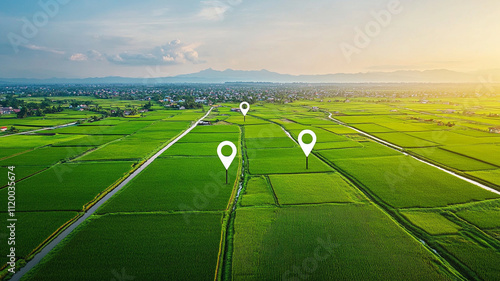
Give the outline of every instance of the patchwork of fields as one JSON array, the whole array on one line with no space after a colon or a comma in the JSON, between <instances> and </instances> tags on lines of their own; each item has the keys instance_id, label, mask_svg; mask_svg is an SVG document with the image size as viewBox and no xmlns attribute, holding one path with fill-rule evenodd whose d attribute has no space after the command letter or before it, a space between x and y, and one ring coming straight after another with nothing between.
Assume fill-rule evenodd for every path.
<instances>
[{"instance_id":1,"label":"patchwork of fields","mask_svg":"<svg viewBox=\"0 0 500 281\"><path fill-rule=\"evenodd\" d=\"M54 250L55 254L35 268L25 280L51 280L60 275L62 271L53 271L55 267L65 271L65 278L91 280L105 276L113 277L112 270L125 268L130 276L147 276L152 279L199 280L213 279L216 275L223 230L224 217L234 196L240 159L236 158L229 170L229 184L225 184L225 172L215 152L219 143L228 139L239 145L240 133L238 126L222 125L208 127L198 126L167 150L140 174L101 207L97 212L85 225L81 225L67 243ZM92 255L91 249L96 247L95 239L99 240L99 255ZM91 256L91 259L74 263L82 256ZM84 270L105 263L95 271ZM109 263L109 256L113 256L116 263ZM64 270L79 266L81 270ZM163 242L158 243L159 236ZM223 150L224 155L230 153Z\"/></svg>"},{"instance_id":2,"label":"patchwork of fields","mask_svg":"<svg viewBox=\"0 0 500 281\"><path fill-rule=\"evenodd\" d=\"M110 280L121 274L135 279L156 280L497 280L500 272L500 195L413 158L414 156L500 191L500 164L496 155L500 142L500 138L466 126L465 121L452 129L418 119L421 104L394 106L356 101L340 104L299 101L285 105L255 102L246 118L230 109L238 105L230 104L215 108L205 120L213 121L211 126L198 126L173 145L103 205L21 280ZM49 135L17 135L2 138L1 167L16 165L19 226L19 258L30 258L37 247L66 223L74 219L163 146L186 129L204 113L197 111L159 111L143 118L108 118L101 121L51 130ZM237 155L228 171L229 184L225 184L225 172L216 152L221 141L230 141L237 145ZM318 138L305 169L305 156L298 143L298 134L305 129L313 130ZM377 142L357 129L402 149L395 149ZM2 198L7 197L5 185L0 191ZM337 112L330 120L327 112ZM0 212L3 221L8 213ZM443 115L434 111L436 118ZM305 144L312 139L304 137Z\"/></svg>"},{"instance_id":3,"label":"patchwork of fields","mask_svg":"<svg viewBox=\"0 0 500 281\"><path fill-rule=\"evenodd\" d=\"M279 108L254 107L255 115L281 126L296 139L301 129L313 129L318 139L313 154L319 163L312 162L309 170L290 170L291 165L304 165L303 154L298 153L294 161L275 161L287 151L276 152L273 146L262 149L274 152L254 154L256 138L271 144L270 137L282 138L277 128L270 135L268 127L245 126L245 141L248 157L248 177L244 193L240 199L233 223L234 234L230 267L226 272L228 279L241 280L281 279L286 280L310 279L315 280L432 280L464 278L470 279L495 280L499 273L497 264L500 260L498 226L494 223L476 229L478 222L492 222L498 220L499 196L414 159L386 146L373 142L351 129L325 120L322 113L313 113L302 107L294 107L295 118L288 118ZM444 139L433 140L427 136L420 138L393 132L398 120L380 116L381 125L361 122L379 122L374 116L352 117L350 122L364 124L355 128L380 133L375 136L433 158L435 163L471 171L493 170L497 168L491 163L458 155L447 155L444 145L453 145ZM402 124L402 132L420 130L431 134L433 127ZM260 170L266 160L276 164ZM485 202L483 207L476 207L477 202ZM267 112L272 110L275 115L272 119ZM391 122L384 128L383 119ZM256 161L258 169L251 169ZM324 165L330 169L321 172ZM473 257L465 255L468 250ZM259 129L267 131L258 134Z\"/></svg>"},{"instance_id":4,"label":"patchwork of fields","mask_svg":"<svg viewBox=\"0 0 500 281\"><path fill-rule=\"evenodd\" d=\"M151 114L156 117L145 121L141 119L109 118L101 121L21 135L13 135L0 138L2 149L0 163L2 171L7 175L7 167L15 166L16 182L16 216L18 220L16 241L18 245L16 255L18 259L30 259L42 246L67 225L76 219L98 199L103 196L134 170L149 156L190 126L191 122L200 117L203 113L192 111L172 113L167 111ZM185 114L186 121L169 121L172 116ZM0 188L0 197L7 198L8 189L6 184ZM5 222L8 214L4 208L0 215ZM3 254L1 260L3 266L8 260ZM0 234L4 234L6 230L2 230ZM68 121L54 121L55 123Z\"/></svg>"},{"instance_id":5,"label":"patchwork of fields","mask_svg":"<svg viewBox=\"0 0 500 281\"><path fill-rule=\"evenodd\" d=\"M500 122L497 118L471 117L466 115L450 114L442 114L447 105L424 105L416 103L394 104L386 104L368 105L356 102L348 105L343 105L342 113L337 111L338 107L324 105L325 110L336 113L333 118L348 125L395 145L416 156L452 170L458 173L490 185L499 190L500 177L496 176L500 170L499 153L500 155L500 136L488 132L488 127L497 126ZM445 122L452 123L452 127L443 126Z\"/></svg>"}]
</instances>

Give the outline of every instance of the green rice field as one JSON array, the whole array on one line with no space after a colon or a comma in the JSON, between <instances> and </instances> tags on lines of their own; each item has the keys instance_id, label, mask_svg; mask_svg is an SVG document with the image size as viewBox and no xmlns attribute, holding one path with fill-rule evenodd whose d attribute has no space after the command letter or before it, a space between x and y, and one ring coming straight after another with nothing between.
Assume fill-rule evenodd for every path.
<instances>
[{"instance_id":1,"label":"green rice field","mask_svg":"<svg viewBox=\"0 0 500 281\"><path fill-rule=\"evenodd\" d=\"M165 110L155 104L155 110L128 117L108 117L96 122L81 121L76 125L33 133L0 137L0 171L7 175L9 166L15 166L17 241L16 257L19 267L33 259L54 237L58 244L20 280L409 280L497 280L500 275L500 195L429 165L433 164L497 190L500 185L500 163L495 153L500 145L500 137L471 127L483 128L481 117L453 116L454 127L442 126L433 120L449 121L436 104L420 104L411 99L395 102L353 98L351 102L322 102L318 100L299 100L284 104L260 101L253 102L246 117L230 109L239 107L237 103L222 103L206 117L204 125L199 125L172 144L174 140L205 114L207 110ZM87 117L88 112L64 111L41 118L6 119L5 124L22 126L23 130L61 125ZM224 141L231 141L238 148L227 172L217 154L217 146ZM305 129L314 131L318 140L307 160L298 142L298 134ZM61 241L57 241L64 229L86 213L94 204L98 204L89 216ZM135 105L136 101L111 100L102 104L108 108ZM7 257L3 254L0 279L9 280ZM7 181L0 189L0 197L9 198ZM152 161L152 156L169 143L169 148ZM0 209L0 217L6 221L10 213ZM386 146L375 138L391 143L397 147ZM226 156L232 151L226 146L221 153ZM10 235L5 229L0 232L0 238ZM303 140L306 144L312 140L307 134ZM368 134L364 135L349 126Z\"/></svg>"}]
</instances>

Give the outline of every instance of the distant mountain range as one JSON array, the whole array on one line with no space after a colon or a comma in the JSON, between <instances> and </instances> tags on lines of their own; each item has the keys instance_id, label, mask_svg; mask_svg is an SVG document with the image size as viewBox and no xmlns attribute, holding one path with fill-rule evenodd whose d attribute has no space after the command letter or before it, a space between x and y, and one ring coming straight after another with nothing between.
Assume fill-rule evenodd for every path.
<instances>
[{"instance_id":1,"label":"distant mountain range","mask_svg":"<svg viewBox=\"0 0 500 281\"><path fill-rule=\"evenodd\" d=\"M58 78L40 79L18 78L0 78L0 84L6 85L19 84L146 84L148 85L170 83L214 83L237 82L261 82L284 83L496 83L500 82L500 69L465 73L443 69L419 71L411 70L402 70L390 72L341 73L318 75L298 75L282 74L265 70L255 71L245 71L228 69L221 72L210 68L196 73L166 77L154 78L136 78L112 76L108 77L82 78Z\"/></svg>"}]
</instances>

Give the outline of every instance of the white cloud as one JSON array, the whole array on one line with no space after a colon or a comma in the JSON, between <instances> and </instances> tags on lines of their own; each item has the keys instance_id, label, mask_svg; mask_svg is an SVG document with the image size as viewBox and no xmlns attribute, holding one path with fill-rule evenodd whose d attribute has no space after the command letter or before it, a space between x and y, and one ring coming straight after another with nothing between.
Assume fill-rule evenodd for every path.
<instances>
[{"instance_id":1,"label":"white cloud","mask_svg":"<svg viewBox=\"0 0 500 281\"><path fill-rule=\"evenodd\" d=\"M85 53L76 53L72 55L71 55L69 59L72 61L104 61L105 59L105 57L99 52L95 50L90 50Z\"/></svg>"},{"instance_id":2,"label":"white cloud","mask_svg":"<svg viewBox=\"0 0 500 281\"><path fill-rule=\"evenodd\" d=\"M219 21L223 20L226 12L230 10L230 6L220 1L203 1L202 3L203 7L201 11L199 12L198 16L203 19L211 21Z\"/></svg>"},{"instance_id":3,"label":"white cloud","mask_svg":"<svg viewBox=\"0 0 500 281\"><path fill-rule=\"evenodd\" d=\"M35 45L31 44L32 45L25 45L24 47L28 49L38 51L47 52L59 55L64 55L65 53L66 52L55 49L47 47Z\"/></svg>"},{"instance_id":4,"label":"white cloud","mask_svg":"<svg viewBox=\"0 0 500 281\"><path fill-rule=\"evenodd\" d=\"M91 51L87 51L86 56L87 56L89 60L98 61L104 61L105 59L105 57L99 52L95 50L89 50Z\"/></svg>"},{"instance_id":5,"label":"white cloud","mask_svg":"<svg viewBox=\"0 0 500 281\"><path fill-rule=\"evenodd\" d=\"M85 54L79 53L77 53L70 56L70 58L71 61L87 61L88 59L88 58Z\"/></svg>"},{"instance_id":6,"label":"white cloud","mask_svg":"<svg viewBox=\"0 0 500 281\"><path fill-rule=\"evenodd\" d=\"M106 59L110 62L117 64L134 65L150 65L171 64L200 63L199 55L196 49L198 45L194 44L190 44L188 45L183 43L179 40L174 40L164 45L148 50L144 50L140 52L127 52L111 55L107 55Z\"/></svg>"},{"instance_id":7,"label":"white cloud","mask_svg":"<svg viewBox=\"0 0 500 281\"><path fill-rule=\"evenodd\" d=\"M175 58L174 58L169 55L165 56L162 57L164 58L162 58L164 62L174 62L175 60Z\"/></svg>"}]
</instances>

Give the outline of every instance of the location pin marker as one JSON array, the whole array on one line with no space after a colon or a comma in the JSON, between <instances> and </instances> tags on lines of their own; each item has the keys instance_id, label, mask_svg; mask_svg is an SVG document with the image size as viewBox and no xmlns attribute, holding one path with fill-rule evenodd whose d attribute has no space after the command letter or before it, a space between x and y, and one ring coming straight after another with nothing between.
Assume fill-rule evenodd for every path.
<instances>
[{"instance_id":1,"label":"location pin marker","mask_svg":"<svg viewBox=\"0 0 500 281\"><path fill-rule=\"evenodd\" d=\"M226 184L228 184L228 169L230 166L235 157L237 152L237 148L236 147L232 142L228 141L223 141L218 145L217 152L218 155L226 170ZM225 146L229 146L232 148L232 152L230 156L226 156L222 154L222 148Z\"/></svg>"},{"instance_id":2,"label":"location pin marker","mask_svg":"<svg viewBox=\"0 0 500 281\"><path fill-rule=\"evenodd\" d=\"M248 112L250 108L250 106L248 102L242 102L240 105L240 110L244 116L244 122L246 118L246 115ZM246 108L243 107L243 105L246 105Z\"/></svg>"},{"instance_id":3,"label":"location pin marker","mask_svg":"<svg viewBox=\"0 0 500 281\"><path fill-rule=\"evenodd\" d=\"M301 131L298 137L298 142L306 156L306 169L308 169L308 157L313 148L315 144L317 139L315 134L313 131L309 130L305 130ZM305 134L308 134L312 136L312 142L308 144L305 144L302 140L302 139Z\"/></svg>"}]
</instances>

